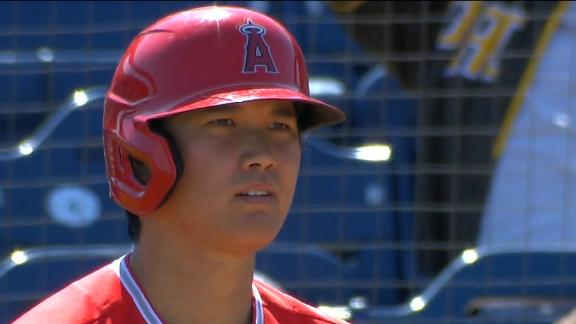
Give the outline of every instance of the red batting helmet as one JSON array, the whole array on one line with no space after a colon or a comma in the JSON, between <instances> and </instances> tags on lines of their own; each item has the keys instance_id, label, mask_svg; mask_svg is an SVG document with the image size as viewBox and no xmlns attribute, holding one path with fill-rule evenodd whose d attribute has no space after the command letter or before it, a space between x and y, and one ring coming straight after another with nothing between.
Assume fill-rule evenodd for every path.
<instances>
[{"instance_id":1,"label":"red batting helmet","mask_svg":"<svg viewBox=\"0 0 576 324\"><path fill-rule=\"evenodd\" d=\"M111 195L122 207L138 215L150 213L161 205L176 181L177 175L176 167L168 141L149 127L149 121L197 109L262 99L278 99L299 102L302 130L343 121L344 115L338 109L309 96L308 77L303 55L294 37L278 22L263 14L243 8L210 6L176 13L160 20L142 31L132 42L119 62L106 98L104 109L103 131L106 166ZM150 175L145 183L136 179L132 167L131 159L147 165Z\"/></svg>"}]
</instances>

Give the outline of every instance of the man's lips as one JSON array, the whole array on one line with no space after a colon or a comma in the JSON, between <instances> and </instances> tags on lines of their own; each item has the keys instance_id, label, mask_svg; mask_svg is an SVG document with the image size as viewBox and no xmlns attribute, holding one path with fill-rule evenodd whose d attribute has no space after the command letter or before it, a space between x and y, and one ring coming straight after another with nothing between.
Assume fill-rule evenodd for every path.
<instances>
[{"instance_id":1,"label":"man's lips","mask_svg":"<svg viewBox=\"0 0 576 324\"><path fill-rule=\"evenodd\" d=\"M275 198L276 194L274 189L272 185L263 183L255 183L247 186L237 192L236 192L235 196L243 201L247 202L260 203L266 203L271 201Z\"/></svg>"}]
</instances>

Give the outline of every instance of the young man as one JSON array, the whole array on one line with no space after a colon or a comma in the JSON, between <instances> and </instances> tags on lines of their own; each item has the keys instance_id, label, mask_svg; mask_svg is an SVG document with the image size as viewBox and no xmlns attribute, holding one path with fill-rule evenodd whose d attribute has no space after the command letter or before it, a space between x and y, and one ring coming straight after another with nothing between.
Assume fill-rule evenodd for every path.
<instances>
[{"instance_id":1,"label":"young man","mask_svg":"<svg viewBox=\"0 0 576 324\"><path fill-rule=\"evenodd\" d=\"M301 133L315 127L341 122L344 117L342 111L309 97L307 72L301 50L292 35L276 21L262 14L241 8L212 6L180 12L162 19L141 32L134 40L119 63L106 99L104 111L104 144L108 178L112 197L132 215L137 243L133 252L75 282L49 298L18 319L16 323L217 323L235 324L258 323L342 323L253 278L256 252L270 244L282 226L292 201L299 167Z\"/></svg>"}]
</instances>

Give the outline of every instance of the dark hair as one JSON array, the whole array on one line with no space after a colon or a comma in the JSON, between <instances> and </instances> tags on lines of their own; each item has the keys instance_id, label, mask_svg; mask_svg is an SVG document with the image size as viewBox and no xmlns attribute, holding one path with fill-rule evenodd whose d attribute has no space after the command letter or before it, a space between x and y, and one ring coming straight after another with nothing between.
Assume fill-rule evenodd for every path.
<instances>
[{"instance_id":1,"label":"dark hair","mask_svg":"<svg viewBox=\"0 0 576 324\"><path fill-rule=\"evenodd\" d=\"M125 210L125 212L128 222L128 234L132 242L136 243L140 240L139 239L141 228L141 223L139 218L140 217L127 210Z\"/></svg>"},{"instance_id":2,"label":"dark hair","mask_svg":"<svg viewBox=\"0 0 576 324\"><path fill-rule=\"evenodd\" d=\"M183 165L182 159L174 138L172 134L168 132L162 120L155 120L150 125L151 130L165 137L170 146L172 155L173 156L177 171L177 182L182 171ZM139 216L125 209L125 213L128 221L128 233L131 240L136 243L138 243L142 225ZM142 184L145 185L148 181L150 177L150 170L146 164L141 161L131 157L130 158L131 165L134 173L134 177ZM304 125L308 124L307 114L302 113L303 105L295 103L295 106L299 141L301 144L301 131ZM165 199L168 199L169 194L167 194Z\"/></svg>"}]
</instances>

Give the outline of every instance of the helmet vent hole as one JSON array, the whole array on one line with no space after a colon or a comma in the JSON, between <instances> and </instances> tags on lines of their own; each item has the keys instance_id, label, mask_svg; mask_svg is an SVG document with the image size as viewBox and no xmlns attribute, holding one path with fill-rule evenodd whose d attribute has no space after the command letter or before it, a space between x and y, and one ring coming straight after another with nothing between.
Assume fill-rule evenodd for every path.
<instances>
[{"instance_id":1,"label":"helmet vent hole","mask_svg":"<svg viewBox=\"0 0 576 324\"><path fill-rule=\"evenodd\" d=\"M150 178L150 170L148 166L142 161L135 158L131 156L129 156L130 163L133 171L133 174L135 178L140 184L145 185L147 184Z\"/></svg>"}]
</instances>

